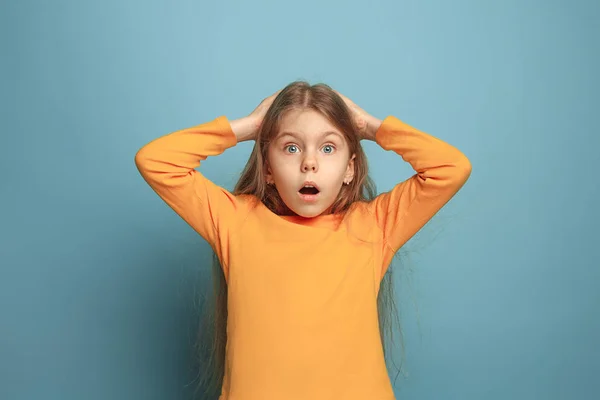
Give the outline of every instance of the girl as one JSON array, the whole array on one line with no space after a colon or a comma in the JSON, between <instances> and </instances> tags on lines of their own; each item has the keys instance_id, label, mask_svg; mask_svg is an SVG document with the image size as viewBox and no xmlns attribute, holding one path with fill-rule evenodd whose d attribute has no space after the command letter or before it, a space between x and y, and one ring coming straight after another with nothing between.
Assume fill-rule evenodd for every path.
<instances>
[{"instance_id":1,"label":"girl","mask_svg":"<svg viewBox=\"0 0 600 400\"><path fill-rule=\"evenodd\" d=\"M248 116L231 122L225 116L160 137L141 148L134 159L142 176L160 197L213 247L223 279L220 289L226 290L226 307L216 321L219 361L212 371L218 374L221 400L395 400L387 371L379 323L378 302L382 280L395 253L458 192L470 175L471 165L467 157L454 147L391 116L380 121L325 84L312 85L298 80L266 99ZM385 150L393 150L414 168L416 174L375 198L360 140L373 140ZM217 186L195 169L205 157L219 155L238 142L256 140L252 154L233 192Z\"/></svg>"}]
</instances>

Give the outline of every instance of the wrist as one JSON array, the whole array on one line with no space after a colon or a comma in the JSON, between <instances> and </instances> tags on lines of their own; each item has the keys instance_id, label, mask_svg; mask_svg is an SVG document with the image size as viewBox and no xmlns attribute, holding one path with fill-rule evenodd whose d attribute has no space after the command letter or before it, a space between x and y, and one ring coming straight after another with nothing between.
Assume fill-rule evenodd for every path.
<instances>
[{"instance_id":1,"label":"wrist","mask_svg":"<svg viewBox=\"0 0 600 400\"><path fill-rule=\"evenodd\" d=\"M367 117L367 123L365 135L365 139L375 141L377 132L382 124L383 121L379 119L372 116Z\"/></svg>"},{"instance_id":2,"label":"wrist","mask_svg":"<svg viewBox=\"0 0 600 400\"><path fill-rule=\"evenodd\" d=\"M238 142L253 140L255 136L257 129L257 125L255 121L249 117L238 118L230 122L232 130L236 137Z\"/></svg>"}]
</instances>

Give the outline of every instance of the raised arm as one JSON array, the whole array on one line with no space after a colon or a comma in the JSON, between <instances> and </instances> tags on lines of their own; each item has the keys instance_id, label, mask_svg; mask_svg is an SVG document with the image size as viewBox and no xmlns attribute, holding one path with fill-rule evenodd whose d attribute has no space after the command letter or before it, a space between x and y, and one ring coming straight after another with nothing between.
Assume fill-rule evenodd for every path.
<instances>
[{"instance_id":1,"label":"raised arm","mask_svg":"<svg viewBox=\"0 0 600 400\"><path fill-rule=\"evenodd\" d=\"M381 194L367 206L383 231L385 244L381 277L385 274L395 252L413 236L456 194L469 178L471 171L471 164L467 157L456 148L437 138L412 127L393 116L388 116L376 129L373 139L384 149L394 151L415 170L415 174L408 179L397 184L391 191Z\"/></svg>"},{"instance_id":2,"label":"raised arm","mask_svg":"<svg viewBox=\"0 0 600 400\"><path fill-rule=\"evenodd\" d=\"M235 225L246 205L244 202L225 189L216 185L195 169L209 156L219 155L239 141L234 131L234 126L240 134L240 139L246 139L245 123L238 121L229 122L224 115L209 122L173 132L152 141L141 148L135 155L135 163L142 176L154 191L181 217L209 243L223 262L222 240Z\"/></svg>"}]
</instances>

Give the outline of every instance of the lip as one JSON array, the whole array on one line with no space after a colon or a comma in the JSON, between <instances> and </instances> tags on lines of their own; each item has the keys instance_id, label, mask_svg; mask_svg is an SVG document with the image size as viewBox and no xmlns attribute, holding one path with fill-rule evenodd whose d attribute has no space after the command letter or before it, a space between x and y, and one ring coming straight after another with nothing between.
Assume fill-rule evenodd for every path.
<instances>
[{"instance_id":1,"label":"lip","mask_svg":"<svg viewBox=\"0 0 600 400\"><path fill-rule=\"evenodd\" d=\"M313 202L317 201L319 196L320 196L320 192L316 194L303 194L299 192L298 193L298 194L301 199L302 200L306 202Z\"/></svg>"},{"instance_id":2,"label":"lip","mask_svg":"<svg viewBox=\"0 0 600 400\"><path fill-rule=\"evenodd\" d=\"M302 186L301 188L307 185L310 185L316 188L319 192L316 194L304 194L300 193L300 191L297 192L301 200L305 202L316 202L321 194L320 190L318 186L315 182L311 181L305 181Z\"/></svg>"},{"instance_id":3,"label":"lip","mask_svg":"<svg viewBox=\"0 0 600 400\"><path fill-rule=\"evenodd\" d=\"M320 193L320 189L317 184L313 181L305 181L302 185L299 190L303 187L307 185L309 185L315 187Z\"/></svg>"}]
</instances>

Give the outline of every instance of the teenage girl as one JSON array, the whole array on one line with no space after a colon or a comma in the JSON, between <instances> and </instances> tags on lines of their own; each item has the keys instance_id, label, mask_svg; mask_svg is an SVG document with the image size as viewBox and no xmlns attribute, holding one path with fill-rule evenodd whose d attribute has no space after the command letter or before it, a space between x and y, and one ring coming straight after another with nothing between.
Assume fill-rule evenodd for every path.
<instances>
[{"instance_id":1,"label":"teenage girl","mask_svg":"<svg viewBox=\"0 0 600 400\"><path fill-rule=\"evenodd\" d=\"M225 116L157 138L141 148L134 159L143 178L166 203L209 243L217 257L226 287L227 302L224 347L219 400L395 400L386 366L379 325L377 301L381 282L395 253L460 190L470 176L471 164L463 153L446 142L416 129L392 116L379 120L327 85L296 81L267 98L247 117L230 121ZM395 186L391 191L375 196L360 140L374 140L382 149L394 151L413 167L415 174ZM216 156L240 142L254 140L254 148L239 181L231 192L213 183L195 169L209 156Z\"/></svg>"}]
</instances>

